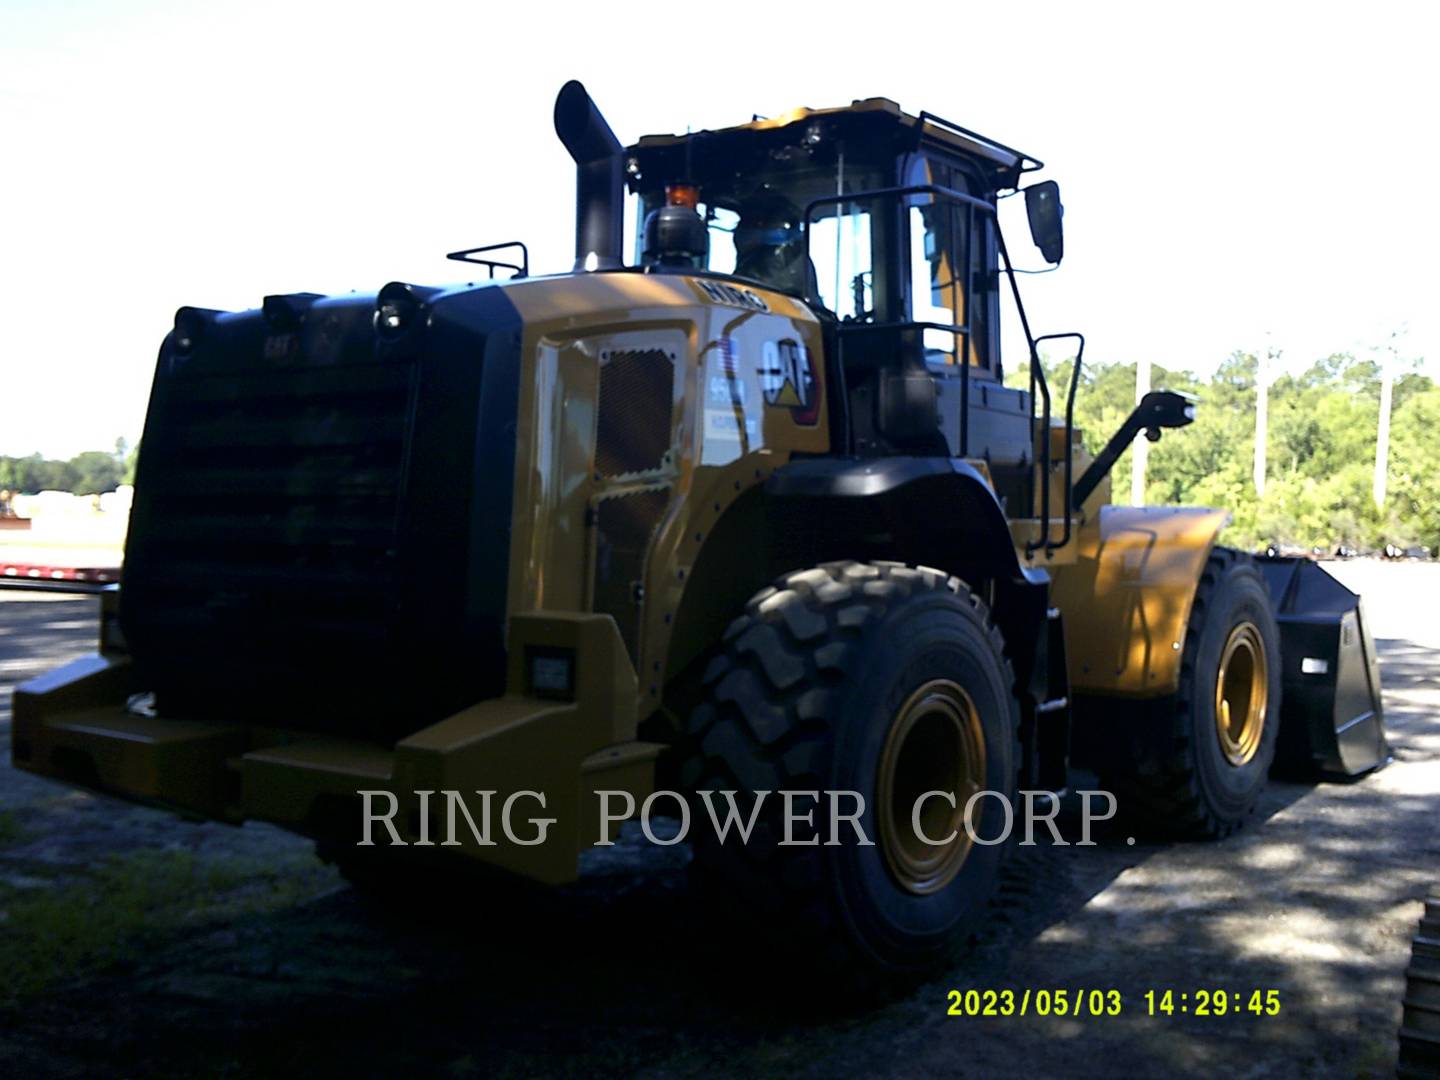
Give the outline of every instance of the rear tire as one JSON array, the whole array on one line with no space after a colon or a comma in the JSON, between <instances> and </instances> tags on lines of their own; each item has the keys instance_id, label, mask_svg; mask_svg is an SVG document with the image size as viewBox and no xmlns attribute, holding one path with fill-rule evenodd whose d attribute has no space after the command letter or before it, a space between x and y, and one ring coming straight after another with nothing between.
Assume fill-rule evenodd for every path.
<instances>
[{"instance_id":1,"label":"rear tire","mask_svg":"<svg viewBox=\"0 0 1440 1080\"><path fill-rule=\"evenodd\" d=\"M1269 775L1280 721L1281 689L1280 638L1267 587L1250 556L1218 546L1210 555L1198 585L1187 627L1177 694L1143 710L1151 721L1168 726L1149 753L1114 748L1104 761L1095 763L1103 781L1115 792L1121 811L1166 833L1193 838L1222 838L1241 826L1253 810ZM1132 747L1148 742L1138 738Z\"/></svg>"},{"instance_id":2,"label":"rear tire","mask_svg":"<svg viewBox=\"0 0 1440 1080\"><path fill-rule=\"evenodd\" d=\"M719 842L704 803L696 796L692 828L696 878L774 946L773 955L797 956L796 966L835 987L874 988L881 977L921 972L943 960L984 913L1008 843L969 843L959 815L975 789L998 792L1013 804L1018 756L1018 711L1013 674L983 602L959 581L940 572L892 563L838 562L787 575L751 599L705 672L706 700L691 714L688 730L693 750L681 777L690 791L735 791L743 819L762 791L854 791L865 799L859 824L870 845L860 842L851 823L839 822L838 843L832 845L826 802L814 814L820 846L784 846L783 810L778 794L765 796L750 843ZM934 840L959 827L954 843L934 846L914 841L909 812L919 794L931 790L958 790L955 809L933 796L921 822ZM975 803L975 833L986 842L1005 833L1005 812L996 798L986 796ZM711 796L722 819L727 805L718 793ZM796 798L796 813L816 804ZM803 825L792 836L810 838Z\"/></svg>"}]
</instances>

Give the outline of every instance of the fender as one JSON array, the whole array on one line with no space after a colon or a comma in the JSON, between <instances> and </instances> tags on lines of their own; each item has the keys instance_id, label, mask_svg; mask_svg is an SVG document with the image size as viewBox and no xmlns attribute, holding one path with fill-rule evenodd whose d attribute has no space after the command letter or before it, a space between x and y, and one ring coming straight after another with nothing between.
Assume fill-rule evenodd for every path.
<instances>
[{"instance_id":1,"label":"fender","mask_svg":"<svg viewBox=\"0 0 1440 1080\"><path fill-rule=\"evenodd\" d=\"M1085 693L1143 698L1163 696L1177 691L1187 624L1201 574L1220 530L1231 518L1227 511L1202 508L1137 507L1107 506L1078 529L1076 563L1052 568L1052 596L1063 612L1071 688Z\"/></svg>"},{"instance_id":2,"label":"fender","mask_svg":"<svg viewBox=\"0 0 1440 1080\"><path fill-rule=\"evenodd\" d=\"M895 558L953 573L988 599L993 618L1003 634L1029 724L1035 704L1046 699L1048 686L1064 687L1063 672L1052 673L1046 639L1051 578L1045 570L1025 568L1020 563L1003 509L983 475L965 460L945 457L893 457L872 459L820 458L794 460L774 472L765 485L775 529L812 551L830 552L829 558Z\"/></svg>"},{"instance_id":3,"label":"fender","mask_svg":"<svg viewBox=\"0 0 1440 1080\"><path fill-rule=\"evenodd\" d=\"M891 457L868 459L844 458L813 458L794 460L776 470L766 482L765 492L772 505L794 509L812 522L821 502L838 510L861 509L870 526L888 529L906 559L973 578L1012 580L1025 577L1013 544L1003 509L982 474L963 459L943 457Z\"/></svg>"}]
</instances>

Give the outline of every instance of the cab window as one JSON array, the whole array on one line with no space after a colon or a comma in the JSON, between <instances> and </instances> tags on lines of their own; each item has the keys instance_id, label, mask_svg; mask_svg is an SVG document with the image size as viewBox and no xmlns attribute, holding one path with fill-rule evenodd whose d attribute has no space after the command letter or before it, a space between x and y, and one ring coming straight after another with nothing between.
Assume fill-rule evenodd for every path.
<instances>
[{"instance_id":1,"label":"cab window","mask_svg":"<svg viewBox=\"0 0 1440 1080\"><path fill-rule=\"evenodd\" d=\"M984 312L979 303L975 312L966 312L965 278L983 281L983 258L979 251L986 227L983 217L969 214L965 207L930 194L918 194L906 198L906 220L909 256L908 277L911 321L928 324L921 333L927 363L945 366L956 365L960 356L967 356L970 363L984 365ZM935 185L967 194L969 186L963 175L942 162L916 156L907 172L906 186ZM969 319L969 346L965 334L954 328L965 326Z\"/></svg>"}]
</instances>

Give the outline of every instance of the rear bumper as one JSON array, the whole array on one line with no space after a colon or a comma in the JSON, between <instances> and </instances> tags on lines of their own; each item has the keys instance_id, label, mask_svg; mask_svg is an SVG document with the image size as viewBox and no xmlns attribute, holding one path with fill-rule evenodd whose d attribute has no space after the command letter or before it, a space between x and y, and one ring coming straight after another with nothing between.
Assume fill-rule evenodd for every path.
<instances>
[{"instance_id":1,"label":"rear bumper","mask_svg":"<svg viewBox=\"0 0 1440 1080\"><path fill-rule=\"evenodd\" d=\"M13 759L25 771L136 801L234 823L256 818L338 844L357 843L369 833L377 844L391 843L389 830L375 821L366 829L364 809L396 807L388 820L406 845L427 836L433 845L447 838L446 792L456 792L483 833L482 792L492 792L493 816L484 844L456 813L455 844L445 849L548 884L574 880L579 852L599 840L599 790L623 790L640 799L651 792L658 745L634 741L635 678L614 623L608 616L544 614L512 619L512 655L524 658L528 645L574 650L576 675L574 701L544 700L527 694L520 663L511 664L511 685L521 692L477 703L390 746L292 731L265 725L133 715L126 701L139 688L127 659L92 655L20 686L15 692ZM513 843L499 822L499 808L516 792L537 793L517 801ZM542 843L534 843L538 819L554 819Z\"/></svg>"}]
</instances>

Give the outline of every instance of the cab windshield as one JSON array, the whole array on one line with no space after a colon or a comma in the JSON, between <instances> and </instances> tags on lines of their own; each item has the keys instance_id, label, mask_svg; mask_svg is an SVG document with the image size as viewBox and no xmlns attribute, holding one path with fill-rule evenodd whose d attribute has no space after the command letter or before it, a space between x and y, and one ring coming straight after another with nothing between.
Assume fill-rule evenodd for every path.
<instances>
[{"instance_id":1,"label":"cab windshield","mask_svg":"<svg viewBox=\"0 0 1440 1080\"><path fill-rule=\"evenodd\" d=\"M772 146L764 154L750 155L753 166L718 153L712 144L703 155L698 144L687 154L671 154L672 161L648 162L638 186L632 157L632 187L640 186L639 222L666 202L665 184L687 183L697 188L697 211L707 224L708 250L699 269L732 276L797 296L813 295L839 318L858 321L873 317L875 249L868 204L828 204L816 208L812 223L808 257L801 223L807 206L814 200L879 188L889 184L888 169L846 160L842 146L806 146ZM635 263L643 265L643 251L635 251Z\"/></svg>"}]
</instances>

